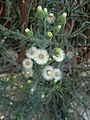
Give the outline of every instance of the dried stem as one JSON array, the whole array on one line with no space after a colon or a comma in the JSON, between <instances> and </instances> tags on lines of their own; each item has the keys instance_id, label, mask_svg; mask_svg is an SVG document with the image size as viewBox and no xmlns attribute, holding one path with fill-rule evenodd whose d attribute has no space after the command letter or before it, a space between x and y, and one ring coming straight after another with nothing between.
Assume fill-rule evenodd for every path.
<instances>
[{"instance_id":1,"label":"dried stem","mask_svg":"<svg viewBox=\"0 0 90 120\"><path fill-rule=\"evenodd\" d=\"M27 12L29 1L30 0L22 0L21 5L20 9L21 7L21 15L22 25L24 25L24 29L27 27L28 23L26 23ZM23 59L25 55L26 44L23 44L23 45L20 50L20 53L18 59L18 61L21 65L23 60ZM25 34L25 32L21 32L24 34Z\"/></svg>"}]
</instances>

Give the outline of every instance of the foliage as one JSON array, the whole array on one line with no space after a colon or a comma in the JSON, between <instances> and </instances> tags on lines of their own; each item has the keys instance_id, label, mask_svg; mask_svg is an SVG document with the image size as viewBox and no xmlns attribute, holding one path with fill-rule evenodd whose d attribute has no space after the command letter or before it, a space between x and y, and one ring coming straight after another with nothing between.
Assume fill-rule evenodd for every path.
<instances>
[{"instance_id":1,"label":"foliage","mask_svg":"<svg viewBox=\"0 0 90 120\"><path fill-rule=\"evenodd\" d=\"M90 23L89 21L90 17L87 11L88 7L89 0L81 0L80 4L78 4L73 0L40 0L39 5L41 5L43 9L47 7L48 13L47 15L44 11L39 11L34 7L37 7L33 0L29 2L27 14L28 33L26 29L26 35L22 34L25 29L24 24L21 24L21 19L20 6L21 2L10 0L5 1L1 0L0 3L6 6L4 13L0 19L0 71L1 75L0 80L0 116L2 120L4 116L6 120L70 120L74 119L79 120L86 120L85 115L89 120L90 116L89 117L88 111L90 111L89 101L90 97L89 98L90 92L90 85L88 67L90 63L86 62L83 58L84 52L81 48L78 47L78 44L86 45L89 44L89 39L84 33L85 30L90 28ZM20 51L20 48L26 43L26 52L30 47L34 46L39 49L43 49L48 51L50 58L47 64L42 65L38 65L34 60L33 70L34 68L34 73L33 77L26 77L27 72L24 65L19 64L16 60L17 55ZM50 80L45 80L41 74L42 69L47 65L52 65L56 68L62 69L62 80L58 80L54 79ZM53 60L52 53L58 56L58 51L53 51L58 49L56 48L61 48L66 54L65 58L60 62ZM46 20L48 16L53 18L50 23ZM62 18L63 13L67 13L67 17ZM72 24L68 24L71 19L74 21ZM70 31L68 31L66 26L70 27ZM61 25L61 27L58 31L58 25ZM9 69L9 73L3 73ZM74 54L72 55L67 51L70 51ZM50 15L49 13L53 13L54 16ZM10 68L13 63L14 67ZM33 15L29 14L33 11ZM11 55L10 51L14 51ZM27 57L25 55L24 59ZM80 60L78 64L78 59Z\"/></svg>"}]
</instances>

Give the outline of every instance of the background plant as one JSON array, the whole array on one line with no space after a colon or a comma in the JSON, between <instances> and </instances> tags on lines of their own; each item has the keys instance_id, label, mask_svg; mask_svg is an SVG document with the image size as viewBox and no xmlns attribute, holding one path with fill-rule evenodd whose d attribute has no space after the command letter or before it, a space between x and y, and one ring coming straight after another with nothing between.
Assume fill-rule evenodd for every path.
<instances>
[{"instance_id":1,"label":"background plant","mask_svg":"<svg viewBox=\"0 0 90 120\"><path fill-rule=\"evenodd\" d=\"M49 119L58 120L63 120L67 118L68 120L77 119L84 119L85 113L88 119L89 119L88 111L90 110L89 105L89 95L90 90L89 85L90 85L89 80L89 63L83 57L86 49L84 49L85 47L89 48L89 40L88 36L85 36L84 32L88 27L88 30L90 26L89 19L89 14L87 10L89 8L88 4L88 0L84 1L84 0L80 1L80 4L76 5L76 4L73 0L57 1L59 0L53 1L40 1L38 5L40 5L44 8L44 7L48 8L49 12L54 13L57 19L63 12L67 12L68 16L67 17L67 21L70 19L76 20L74 24L70 25L70 29L69 33L65 29L65 25L60 32L53 37L52 45L61 47L67 51L74 51L74 57L75 58L71 59L67 56L62 66L63 71L64 75L62 83L54 83L56 82L49 83L45 83L46 93L51 87L51 91L48 92L48 97L43 89L39 84L37 90L31 95L32 88L35 84L35 80L31 81L25 78L22 72L21 74L22 66L18 62L14 60L9 51L8 53L9 48L17 53L19 53L22 45L25 44L29 47L33 44L40 47L43 45L43 43L40 44L41 39L46 31L42 33L41 28L44 26L43 30L50 30L54 25L49 26L42 20L38 20L35 15L36 15L36 11L35 7L37 6L34 1L30 1L28 5L27 16L26 22L28 23L28 28L32 29L35 36L34 41L21 33L26 29L24 28L25 22L22 26L21 21L20 4L18 1L8 0L5 1L1 0L1 4L3 3L6 7L6 8L2 15L0 19L1 22L0 29L0 72L3 73L9 69L10 74L7 77L1 78L0 83L0 111L1 116L4 115L6 120L12 119L16 119L22 120L27 119L36 119L41 120L39 119L51 120ZM10 68L13 63L15 67ZM29 15L33 10L33 15ZM44 44L44 48L48 47ZM83 109L84 113L79 109ZM47 48L50 49L50 47ZM20 71L20 75L19 72L17 72ZM46 44L46 39L45 42Z\"/></svg>"}]
</instances>

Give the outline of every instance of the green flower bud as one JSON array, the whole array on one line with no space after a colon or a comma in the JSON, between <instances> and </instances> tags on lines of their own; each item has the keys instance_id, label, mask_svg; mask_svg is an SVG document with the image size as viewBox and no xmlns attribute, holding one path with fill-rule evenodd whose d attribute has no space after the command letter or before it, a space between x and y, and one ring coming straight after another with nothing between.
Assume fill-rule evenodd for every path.
<instances>
[{"instance_id":1,"label":"green flower bud","mask_svg":"<svg viewBox=\"0 0 90 120\"><path fill-rule=\"evenodd\" d=\"M27 28L25 30L27 37L33 37L33 31L32 31Z\"/></svg>"},{"instance_id":2,"label":"green flower bud","mask_svg":"<svg viewBox=\"0 0 90 120\"><path fill-rule=\"evenodd\" d=\"M6 77L3 77L3 80L6 80Z\"/></svg>"},{"instance_id":3,"label":"green flower bud","mask_svg":"<svg viewBox=\"0 0 90 120\"><path fill-rule=\"evenodd\" d=\"M54 83L57 83L58 80L57 81L55 78Z\"/></svg>"},{"instance_id":4,"label":"green flower bud","mask_svg":"<svg viewBox=\"0 0 90 120\"><path fill-rule=\"evenodd\" d=\"M9 81L11 79L8 77L7 76L6 81Z\"/></svg>"},{"instance_id":5,"label":"green flower bud","mask_svg":"<svg viewBox=\"0 0 90 120\"><path fill-rule=\"evenodd\" d=\"M44 12L48 13L47 12L47 8L44 8Z\"/></svg>"},{"instance_id":6,"label":"green flower bud","mask_svg":"<svg viewBox=\"0 0 90 120\"><path fill-rule=\"evenodd\" d=\"M50 40L53 36L52 32L47 32L45 36L46 38L46 39Z\"/></svg>"},{"instance_id":7,"label":"green flower bud","mask_svg":"<svg viewBox=\"0 0 90 120\"><path fill-rule=\"evenodd\" d=\"M41 95L41 98L44 98L45 96L43 92Z\"/></svg>"},{"instance_id":8,"label":"green flower bud","mask_svg":"<svg viewBox=\"0 0 90 120\"><path fill-rule=\"evenodd\" d=\"M36 16L39 18L43 18L44 16L43 11L41 6L38 6L37 9Z\"/></svg>"},{"instance_id":9,"label":"green flower bud","mask_svg":"<svg viewBox=\"0 0 90 120\"><path fill-rule=\"evenodd\" d=\"M59 17L58 22L60 25L64 25L66 22L67 13L64 13Z\"/></svg>"},{"instance_id":10,"label":"green flower bud","mask_svg":"<svg viewBox=\"0 0 90 120\"><path fill-rule=\"evenodd\" d=\"M31 90L31 94L33 94L35 90L34 88L31 88L30 92Z\"/></svg>"},{"instance_id":11,"label":"green flower bud","mask_svg":"<svg viewBox=\"0 0 90 120\"><path fill-rule=\"evenodd\" d=\"M31 88L31 92L34 92L34 88Z\"/></svg>"},{"instance_id":12,"label":"green flower bud","mask_svg":"<svg viewBox=\"0 0 90 120\"><path fill-rule=\"evenodd\" d=\"M44 10L43 14L44 18L47 18L48 17L48 13L47 8L44 8Z\"/></svg>"},{"instance_id":13,"label":"green flower bud","mask_svg":"<svg viewBox=\"0 0 90 120\"><path fill-rule=\"evenodd\" d=\"M25 73L23 70L22 72L23 76Z\"/></svg>"},{"instance_id":14,"label":"green flower bud","mask_svg":"<svg viewBox=\"0 0 90 120\"><path fill-rule=\"evenodd\" d=\"M24 86L22 84L18 87L23 88Z\"/></svg>"},{"instance_id":15,"label":"green flower bud","mask_svg":"<svg viewBox=\"0 0 90 120\"><path fill-rule=\"evenodd\" d=\"M60 48L54 48L53 51L53 55L58 56L60 53Z\"/></svg>"},{"instance_id":16,"label":"green flower bud","mask_svg":"<svg viewBox=\"0 0 90 120\"><path fill-rule=\"evenodd\" d=\"M55 26L53 29L53 33L58 33L60 31L61 27L61 25L57 25L59 26Z\"/></svg>"},{"instance_id":17,"label":"green flower bud","mask_svg":"<svg viewBox=\"0 0 90 120\"><path fill-rule=\"evenodd\" d=\"M38 11L42 11L42 7L40 6L38 6L37 9Z\"/></svg>"},{"instance_id":18,"label":"green flower bud","mask_svg":"<svg viewBox=\"0 0 90 120\"><path fill-rule=\"evenodd\" d=\"M14 74L13 79L16 79L18 77L15 75Z\"/></svg>"},{"instance_id":19,"label":"green flower bud","mask_svg":"<svg viewBox=\"0 0 90 120\"><path fill-rule=\"evenodd\" d=\"M26 81L30 84L32 81L30 80Z\"/></svg>"}]
</instances>

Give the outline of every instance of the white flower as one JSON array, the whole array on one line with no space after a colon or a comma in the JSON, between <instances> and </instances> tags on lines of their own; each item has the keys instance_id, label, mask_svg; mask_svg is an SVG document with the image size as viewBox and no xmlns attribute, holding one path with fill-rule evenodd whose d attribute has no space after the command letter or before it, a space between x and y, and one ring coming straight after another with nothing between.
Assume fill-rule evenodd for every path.
<instances>
[{"instance_id":1,"label":"white flower","mask_svg":"<svg viewBox=\"0 0 90 120\"><path fill-rule=\"evenodd\" d=\"M33 61L30 59L27 58L23 60L23 67L27 69L31 68L33 65Z\"/></svg>"},{"instance_id":2,"label":"white flower","mask_svg":"<svg viewBox=\"0 0 90 120\"><path fill-rule=\"evenodd\" d=\"M55 19L55 17L53 13L50 13L48 17L46 19L47 22L51 24L54 23Z\"/></svg>"},{"instance_id":3,"label":"white flower","mask_svg":"<svg viewBox=\"0 0 90 120\"><path fill-rule=\"evenodd\" d=\"M26 51L26 56L29 58L34 59L35 56L37 52L37 48L32 46L32 47L27 50Z\"/></svg>"},{"instance_id":4,"label":"white flower","mask_svg":"<svg viewBox=\"0 0 90 120\"><path fill-rule=\"evenodd\" d=\"M52 66L47 66L43 69L42 74L42 76L47 80L52 80L53 79L54 71Z\"/></svg>"},{"instance_id":5,"label":"white flower","mask_svg":"<svg viewBox=\"0 0 90 120\"><path fill-rule=\"evenodd\" d=\"M40 65L46 64L49 58L48 52L47 51L43 49L39 49L37 52L37 53L34 60L35 60L36 63Z\"/></svg>"},{"instance_id":6,"label":"white flower","mask_svg":"<svg viewBox=\"0 0 90 120\"><path fill-rule=\"evenodd\" d=\"M25 69L25 77L27 78L28 77L32 77L34 72L33 71L32 69Z\"/></svg>"},{"instance_id":7,"label":"white flower","mask_svg":"<svg viewBox=\"0 0 90 120\"><path fill-rule=\"evenodd\" d=\"M61 80L62 78L62 74L61 70L57 68L58 69L54 69L54 79L57 80Z\"/></svg>"},{"instance_id":8,"label":"white flower","mask_svg":"<svg viewBox=\"0 0 90 120\"><path fill-rule=\"evenodd\" d=\"M64 60L65 56L65 55L64 51L60 48L58 48L58 55L52 55L53 59L58 62L60 62Z\"/></svg>"}]
</instances>

